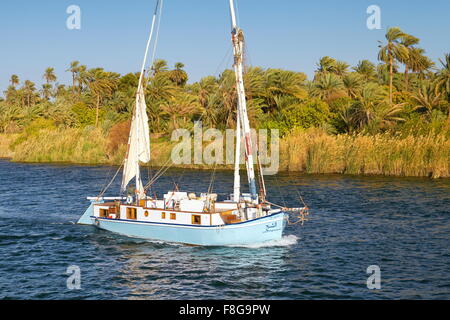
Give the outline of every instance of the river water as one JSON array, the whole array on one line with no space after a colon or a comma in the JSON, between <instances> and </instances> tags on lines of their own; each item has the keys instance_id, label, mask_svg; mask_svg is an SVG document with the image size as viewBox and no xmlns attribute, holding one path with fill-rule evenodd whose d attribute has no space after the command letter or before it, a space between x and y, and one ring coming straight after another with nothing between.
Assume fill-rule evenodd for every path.
<instances>
[{"instance_id":1,"label":"river water","mask_svg":"<svg viewBox=\"0 0 450 320\"><path fill-rule=\"evenodd\" d=\"M307 175L282 173L277 176L267 177L267 184L271 201L283 205L300 206L298 198L300 193L312 210L310 219L303 227L299 224L287 227L285 236L281 241L244 247L228 247L206 248L136 240L75 223L89 204L85 196L96 196L115 171L115 167L18 164L0 160L0 299L450 299L450 180L438 180L403 178L329 175ZM195 191L207 191L211 177L211 171L171 170L160 180L155 190L160 194L172 188L175 180L182 188ZM233 172L218 171L213 190L222 196L232 190ZM367 286L367 268L373 265L380 267L381 290L369 290ZM80 289L70 290L66 283L71 274L66 272L70 265L80 269ZM111 188L111 195L120 188L118 180Z\"/></svg>"}]
</instances>

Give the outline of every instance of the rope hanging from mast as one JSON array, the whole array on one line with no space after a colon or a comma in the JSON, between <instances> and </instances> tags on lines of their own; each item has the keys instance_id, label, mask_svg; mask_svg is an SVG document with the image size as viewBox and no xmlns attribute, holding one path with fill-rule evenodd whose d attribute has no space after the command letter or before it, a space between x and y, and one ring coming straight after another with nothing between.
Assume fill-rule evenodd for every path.
<instances>
[{"instance_id":1,"label":"rope hanging from mast","mask_svg":"<svg viewBox=\"0 0 450 320\"><path fill-rule=\"evenodd\" d=\"M115 179L122 168L124 164L124 160L117 170L115 174L107 186L102 190L98 196L98 198L101 198L109 188Z\"/></svg>"}]
</instances>

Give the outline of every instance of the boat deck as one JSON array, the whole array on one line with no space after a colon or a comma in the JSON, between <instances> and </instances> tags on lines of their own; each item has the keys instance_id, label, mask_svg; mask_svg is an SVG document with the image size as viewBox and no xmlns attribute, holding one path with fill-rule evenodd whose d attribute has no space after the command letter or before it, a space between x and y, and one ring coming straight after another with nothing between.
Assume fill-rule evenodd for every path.
<instances>
[{"instance_id":1,"label":"boat deck","mask_svg":"<svg viewBox=\"0 0 450 320\"><path fill-rule=\"evenodd\" d=\"M164 209L160 208L152 208L144 206L129 204L131 205L120 203L120 204L113 202L107 202L95 204L95 206L102 207L108 207L108 214L116 214L121 211L117 209L122 206L139 208L143 208L144 210L148 210L166 212L180 212L194 214L201 214L205 215L219 214L223 221L227 224L233 224L243 222L237 215L233 214L233 210L217 210L213 212L207 212L209 211L201 212L194 212L184 211L174 208L168 208Z\"/></svg>"}]
</instances>

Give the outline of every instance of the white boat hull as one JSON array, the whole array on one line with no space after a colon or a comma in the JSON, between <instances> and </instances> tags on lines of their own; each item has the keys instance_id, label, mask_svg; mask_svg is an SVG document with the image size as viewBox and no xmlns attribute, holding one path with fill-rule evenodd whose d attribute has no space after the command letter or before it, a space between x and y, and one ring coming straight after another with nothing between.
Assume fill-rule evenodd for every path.
<instances>
[{"instance_id":1,"label":"white boat hull","mask_svg":"<svg viewBox=\"0 0 450 320\"><path fill-rule=\"evenodd\" d=\"M79 222L80 223L93 225L100 229L135 238L187 244L193 245L208 246L245 245L259 243L281 239L286 225L285 212L279 212L272 215L253 220L229 225L211 226L182 225L178 224L148 222L128 220L101 218L89 215L89 208Z\"/></svg>"}]
</instances>

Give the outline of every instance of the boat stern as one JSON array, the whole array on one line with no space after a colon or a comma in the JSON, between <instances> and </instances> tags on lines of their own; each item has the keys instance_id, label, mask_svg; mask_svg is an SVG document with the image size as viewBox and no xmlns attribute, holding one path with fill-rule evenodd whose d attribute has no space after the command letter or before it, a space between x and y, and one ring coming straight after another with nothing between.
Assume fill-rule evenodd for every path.
<instances>
[{"instance_id":1,"label":"boat stern","mask_svg":"<svg viewBox=\"0 0 450 320\"><path fill-rule=\"evenodd\" d=\"M94 200L90 199L91 204L90 205L83 214L78 221L77 224L86 225L94 225L94 223L91 217L94 216L94 205L97 204L105 202L102 200Z\"/></svg>"}]
</instances>

